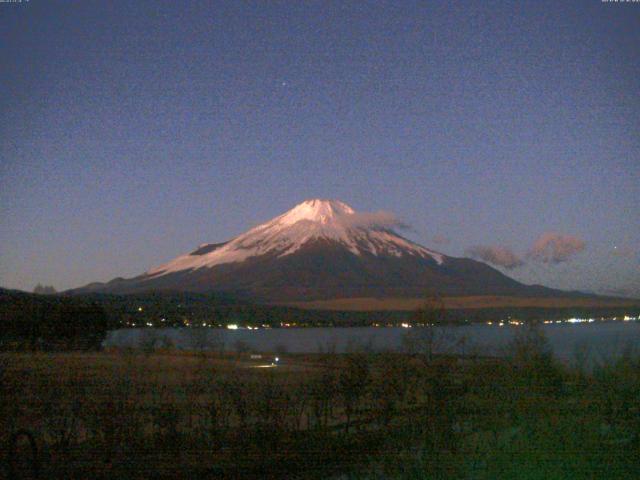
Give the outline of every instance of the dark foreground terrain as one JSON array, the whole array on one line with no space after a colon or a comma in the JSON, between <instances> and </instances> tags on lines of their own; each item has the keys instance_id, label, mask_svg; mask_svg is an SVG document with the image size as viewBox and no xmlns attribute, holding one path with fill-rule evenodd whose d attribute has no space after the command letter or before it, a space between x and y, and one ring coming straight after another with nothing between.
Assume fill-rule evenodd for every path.
<instances>
[{"instance_id":1,"label":"dark foreground terrain","mask_svg":"<svg viewBox=\"0 0 640 480\"><path fill-rule=\"evenodd\" d=\"M6 353L0 355L2 473L7 478L95 478L412 478L537 479L638 478L640 451L640 361L629 352L614 364L601 365L588 372L581 369L579 351L575 367L561 367L552 360L538 331L523 327L521 334L512 342L509 359L433 357L427 331L403 354L371 354L355 352L347 355L301 356L286 355L273 367L274 354L252 359L249 354L229 356L161 350L78 353Z\"/></svg>"}]
</instances>

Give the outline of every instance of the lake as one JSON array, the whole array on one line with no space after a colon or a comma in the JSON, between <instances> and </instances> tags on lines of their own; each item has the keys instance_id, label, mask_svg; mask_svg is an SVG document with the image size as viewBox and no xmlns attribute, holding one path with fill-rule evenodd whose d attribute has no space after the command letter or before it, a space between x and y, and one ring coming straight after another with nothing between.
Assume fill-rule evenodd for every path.
<instances>
[{"instance_id":1,"label":"lake","mask_svg":"<svg viewBox=\"0 0 640 480\"><path fill-rule=\"evenodd\" d=\"M366 327L334 328L283 328L248 330L244 329L235 330L206 328L124 329L110 331L104 342L104 347L131 347L136 348L152 344L161 345L168 342L179 349L201 349L233 351L308 353L334 352L339 353L362 350L373 351L397 351L407 347L411 340L426 335L426 329L388 327L384 328ZM627 349L633 349L637 354L640 350L640 321L604 321L584 324L547 324L540 327L544 333L555 356L565 362L572 363L579 351L592 361L604 361L617 357ZM438 353L451 353L491 355L500 355L519 329L527 328L522 326L474 324L464 326L435 328L432 336L434 348Z\"/></svg>"}]
</instances>

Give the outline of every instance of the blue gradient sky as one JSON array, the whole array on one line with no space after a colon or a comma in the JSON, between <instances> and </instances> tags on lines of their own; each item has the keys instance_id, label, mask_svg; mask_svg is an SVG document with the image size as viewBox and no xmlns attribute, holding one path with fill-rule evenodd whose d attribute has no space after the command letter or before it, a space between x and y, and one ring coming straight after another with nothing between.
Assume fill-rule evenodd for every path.
<instances>
[{"instance_id":1,"label":"blue gradient sky","mask_svg":"<svg viewBox=\"0 0 640 480\"><path fill-rule=\"evenodd\" d=\"M207 241L223 241L312 197L338 198L363 211L391 210L414 227L406 236L450 255L461 255L473 245L503 245L523 256L542 232L556 231L584 239L587 249L558 265L531 262L508 273L517 279L558 287L640 295L640 4L610 4L592 1L480 2L309 2L45 1L0 4L0 286L31 290L38 281L62 289L121 276L133 276ZM433 243L445 236L450 243Z\"/></svg>"}]
</instances>

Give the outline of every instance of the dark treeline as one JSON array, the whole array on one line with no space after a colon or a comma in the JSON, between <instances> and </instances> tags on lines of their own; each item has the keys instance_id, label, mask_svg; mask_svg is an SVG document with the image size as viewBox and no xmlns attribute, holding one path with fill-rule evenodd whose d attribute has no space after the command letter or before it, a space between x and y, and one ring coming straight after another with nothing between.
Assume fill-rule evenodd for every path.
<instances>
[{"instance_id":1,"label":"dark treeline","mask_svg":"<svg viewBox=\"0 0 640 480\"><path fill-rule=\"evenodd\" d=\"M415 323L430 322L429 318L421 319L421 312L393 311L361 312L318 310L309 310L280 306L255 305L226 294L154 293L127 295L93 294L75 295L40 295L0 289L0 349L62 349L99 348L108 330L120 328L208 326L221 327L231 324L250 326L287 327L341 327L392 326L407 322ZM530 308L438 309L437 323L466 323L517 320L528 322L548 319L553 320L573 317L605 318L620 317L624 315L640 315L640 308Z\"/></svg>"},{"instance_id":2,"label":"dark treeline","mask_svg":"<svg viewBox=\"0 0 640 480\"><path fill-rule=\"evenodd\" d=\"M86 298L73 298L55 295L40 295L1 291L0 296L0 350L62 350L99 349L107 331L118 326L116 321L110 320L104 307L99 303Z\"/></svg>"}]
</instances>

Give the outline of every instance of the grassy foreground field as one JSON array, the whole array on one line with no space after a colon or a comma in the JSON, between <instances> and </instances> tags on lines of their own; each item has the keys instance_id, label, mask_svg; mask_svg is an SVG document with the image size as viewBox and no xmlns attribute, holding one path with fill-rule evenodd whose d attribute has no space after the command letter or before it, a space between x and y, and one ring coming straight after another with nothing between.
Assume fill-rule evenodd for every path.
<instances>
[{"instance_id":1,"label":"grassy foreground field","mask_svg":"<svg viewBox=\"0 0 640 480\"><path fill-rule=\"evenodd\" d=\"M508 360L434 357L426 347L429 337L422 338L405 354L371 354L360 352L345 355L285 356L277 367L271 367L272 355L261 358L180 352L14 353L0 355L2 395L1 412L2 472L9 478L32 478L34 468L46 479L89 478L431 478L524 479L637 478L640 453L640 361L628 354L615 364L599 366L592 372L558 366L546 352L543 338L533 331L516 338ZM35 441L36 453L27 441Z\"/></svg>"},{"instance_id":2,"label":"grassy foreground field","mask_svg":"<svg viewBox=\"0 0 640 480\"><path fill-rule=\"evenodd\" d=\"M494 308L528 308L532 307L541 308L568 308L572 307L591 308L618 307L640 307L640 300L615 298L595 297L563 297L551 298L529 297L493 296L466 296L464 297L445 297L441 299L446 309L471 309ZM336 299L286 303L286 305L298 308L341 311L412 311L425 304L425 298L343 298Z\"/></svg>"}]
</instances>

